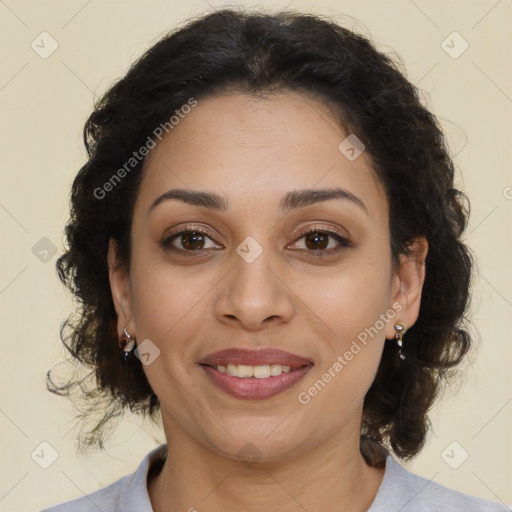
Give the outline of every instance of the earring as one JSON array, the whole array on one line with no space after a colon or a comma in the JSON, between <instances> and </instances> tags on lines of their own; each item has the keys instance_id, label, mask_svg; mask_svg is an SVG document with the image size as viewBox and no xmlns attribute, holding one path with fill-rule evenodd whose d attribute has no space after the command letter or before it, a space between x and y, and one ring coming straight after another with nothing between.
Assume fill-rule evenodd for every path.
<instances>
[{"instance_id":1,"label":"earring","mask_svg":"<svg viewBox=\"0 0 512 512\"><path fill-rule=\"evenodd\" d=\"M403 336L404 327L402 324L398 323L393 325L396 331L395 339L399 348L398 350L400 359L404 360L405 358L406 357L402 354L402 350Z\"/></svg>"},{"instance_id":2,"label":"earring","mask_svg":"<svg viewBox=\"0 0 512 512\"><path fill-rule=\"evenodd\" d=\"M121 350L121 363L126 364L128 360L131 353L132 353L135 346L135 341L128 332L126 326L123 331L123 335L120 340L119 346Z\"/></svg>"}]
</instances>

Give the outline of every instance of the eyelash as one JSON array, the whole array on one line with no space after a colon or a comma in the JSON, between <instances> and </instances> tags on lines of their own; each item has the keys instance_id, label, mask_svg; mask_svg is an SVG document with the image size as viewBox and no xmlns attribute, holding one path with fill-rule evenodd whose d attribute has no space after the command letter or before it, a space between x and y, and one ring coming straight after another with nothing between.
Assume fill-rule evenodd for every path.
<instances>
[{"instance_id":1,"label":"eyelash","mask_svg":"<svg viewBox=\"0 0 512 512\"><path fill-rule=\"evenodd\" d=\"M337 253L345 248L353 247L353 244L346 238L336 231L331 228L328 229L323 227L313 227L305 231L296 239L294 243L299 241L306 236L314 233L325 234L337 240L340 245L336 248L327 250L323 249L316 250L300 249L309 253L312 257L325 257ZM164 239L161 243L162 247L166 250L181 253L191 253L194 255L201 255L210 251L211 249L188 250L175 248L172 244L173 240L184 234L195 233L204 235L213 240L212 234L203 228L193 226L189 226L188 228L172 234Z\"/></svg>"}]
</instances>

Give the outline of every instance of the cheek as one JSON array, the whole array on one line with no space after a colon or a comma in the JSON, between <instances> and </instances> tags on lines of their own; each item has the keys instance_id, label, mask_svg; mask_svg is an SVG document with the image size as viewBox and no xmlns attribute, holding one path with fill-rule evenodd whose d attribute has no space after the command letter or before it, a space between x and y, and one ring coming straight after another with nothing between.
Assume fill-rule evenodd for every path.
<instances>
[{"instance_id":1,"label":"cheek","mask_svg":"<svg viewBox=\"0 0 512 512\"><path fill-rule=\"evenodd\" d=\"M338 340L342 340L343 344L357 337L360 332L376 323L389 306L391 265L387 267L385 261L378 261L359 252L353 259L338 267L331 273L305 280L302 286L302 297L307 305L311 307L330 329L328 332ZM376 328L382 329L381 321Z\"/></svg>"},{"instance_id":2,"label":"cheek","mask_svg":"<svg viewBox=\"0 0 512 512\"><path fill-rule=\"evenodd\" d=\"M182 272L167 265L164 269L161 265L149 264L141 259L138 265L134 260L132 276L132 298L133 316L136 328L138 342L148 339L159 349L158 356L148 365L144 365L143 369L153 390L164 403L181 403L185 396L179 383L191 378L197 370L194 354L201 343L200 329L205 319L201 309L208 284L205 279L184 277Z\"/></svg>"},{"instance_id":3,"label":"cheek","mask_svg":"<svg viewBox=\"0 0 512 512\"><path fill-rule=\"evenodd\" d=\"M199 273L188 275L178 268L174 268L170 265L159 264L147 260L134 258L131 277L132 287L132 307L138 337L150 338L158 345L172 346L168 343L171 339L173 347L181 340L192 333L185 334L185 328L192 322L202 321L200 309L203 304L204 296L213 285L212 281Z\"/></svg>"},{"instance_id":4,"label":"cheek","mask_svg":"<svg viewBox=\"0 0 512 512\"><path fill-rule=\"evenodd\" d=\"M388 290L383 279L380 285L367 274L361 280L355 272L337 280L316 306L317 314L329 328L322 346L320 363L315 371L300 390L303 394L298 397L300 403L307 404L309 412L320 417L333 428L362 407L364 398L376 375L385 341L385 318L392 319L396 311L389 308L388 297Z\"/></svg>"},{"instance_id":5,"label":"cheek","mask_svg":"<svg viewBox=\"0 0 512 512\"><path fill-rule=\"evenodd\" d=\"M387 267L384 261L377 261L373 256L365 257L361 255L357 260L338 270L325 281L325 286L310 290L306 301L326 326L324 348L319 369L314 379L320 378L319 388L324 385L329 388L324 394L323 400L333 399L342 408L361 402L372 382L378 367L385 338L385 325L395 317L395 310L389 307L391 262Z\"/></svg>"}]
</instances>

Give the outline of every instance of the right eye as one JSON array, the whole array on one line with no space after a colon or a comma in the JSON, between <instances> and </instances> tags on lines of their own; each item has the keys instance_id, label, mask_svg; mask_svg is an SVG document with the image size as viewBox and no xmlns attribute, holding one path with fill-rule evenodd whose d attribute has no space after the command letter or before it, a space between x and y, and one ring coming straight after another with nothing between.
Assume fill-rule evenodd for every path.
<instances>
[{"instance_id":1,"label":"right eye","mask_svg":"<svg viewBox=\"0 0 512 512\"><path fill-rule=\"evenodd\" d=\"M203 229L195 227L190 227L166 237L161 243L162 247L167 250L184 253L186 252L191 253L202 254L203 252L208 250L208 248L204 248L205 239L209 239L212 240L209 233ZM182 248L176 247L176 243L182 246Z\"/></svg>"}]
</instances>

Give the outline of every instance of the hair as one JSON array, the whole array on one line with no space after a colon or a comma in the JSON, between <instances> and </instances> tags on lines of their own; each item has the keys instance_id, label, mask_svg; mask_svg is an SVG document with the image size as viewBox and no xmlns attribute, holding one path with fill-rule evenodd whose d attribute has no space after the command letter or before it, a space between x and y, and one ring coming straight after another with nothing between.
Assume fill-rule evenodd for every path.
<instances>
[{"instance_id":1,"label":"hair","mask_svg":"<svg viewBox=\"0 0 512 512\"><path fill-rule=\"evenodd\" d=\"M289 11L270 13L223 9L192 20L168 34L147 50L97 102L82 131L89 159L76 175L71 191L70 218L65 229L67 247L56 263L60 280L73 292L79 309L61 325L61 338L76 368L70 380L59 387L47 373L48 390L68 397L76 387L82 394L73 401L81 419L98 410L105 413L102 420L78 439L86 450L96 444L103 449L103 434L108 423L126 410L155 418L161 404L147 381L140 361L133 356L126 365L120 365L116 315L109 282L107 254L110 239L117 241L119 261L129 269L131 219L145 159L133 163L132 157L172 115L193 98L199 100L216 94L235 92L257 95L296 91L317 98L330 107L346 132L357 136L365 145L375 173L383 185L389 204L390 246L394 266L402 255L413 254L415 238L424 236L429 244L419 317L404 337L405 361L399 360L395 343L385 343L377 374L364 400L361 433L361 452L370 465L383 466L378 453L391 448L399 458L411 459L423 448L430 424L428 412L443 387L454 378L456 368L472 346L466 319L474 261L468 248L461 240L470 213L466 194L454 188L454 165L437 118L421 104L418 89L408 81L398 64L377 49L368 38L323 17ZM124 167L123 179L113 183L113 174ZM91 370L87 377L79 377L79 369ZM128 160L134 168L126 170Z\"/></svg>"}]
</instances>

